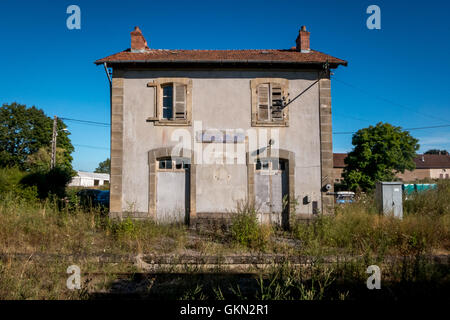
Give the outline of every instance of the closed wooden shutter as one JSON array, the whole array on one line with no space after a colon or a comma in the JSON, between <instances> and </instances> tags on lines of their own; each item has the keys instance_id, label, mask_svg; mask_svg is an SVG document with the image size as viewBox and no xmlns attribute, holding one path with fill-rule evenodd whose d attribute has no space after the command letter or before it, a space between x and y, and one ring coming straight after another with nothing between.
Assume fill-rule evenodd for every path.
<instances>
[{"instance_id":1,"label":"closed wooden shutter","mask_svg":"<svg viewBox=\"0 0 450 320\"><path fill-rule=\"evenodd\" d=\"M271 112L272 120L278 121L279 120L283 120L282 105L282 90L281 85L277 84L271 84L271 107L272 105Z\"/></svg>"},{"instance_id":2,"label":"closed wooden shutter","mask_svg":"<svg viewBox=\"0 0 450 320\"><path fill-rule=\"evenodd\" d=\"M186 119L186 85L174 83L174 96L175 118L176 120L181 119Z\"/></svg>"},{"instance_id":3,"label":"closed wooden shutter","mask_svg":"<svg viewBox=\"0 0 450 320\"><path fill-rule=\"evenodd\" d=\"M262 84L257 87L258 104L258 120L263 121L268 121L269 119L269 103L270 105L269 96L269 84Z\"/></svg>"}]
</instances>

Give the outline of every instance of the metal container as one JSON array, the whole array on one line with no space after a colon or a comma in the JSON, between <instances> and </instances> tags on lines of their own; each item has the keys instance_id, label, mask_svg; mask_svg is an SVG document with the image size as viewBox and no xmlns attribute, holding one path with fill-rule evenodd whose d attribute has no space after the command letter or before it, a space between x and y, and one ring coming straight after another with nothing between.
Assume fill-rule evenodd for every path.
<instances>
[{"instance_id":1,"label":"metal container","mask_svg":"<svg viewBox=\"0 0 450 320\"><path fill-rule=\"evenodd\" d=\"M376 182L376 192L375 194L377 205L380 211L381 212L386 215L392 215L397 218L402 219L403 215L402 192L402 182Z\"/></svg>"}]
</instances>

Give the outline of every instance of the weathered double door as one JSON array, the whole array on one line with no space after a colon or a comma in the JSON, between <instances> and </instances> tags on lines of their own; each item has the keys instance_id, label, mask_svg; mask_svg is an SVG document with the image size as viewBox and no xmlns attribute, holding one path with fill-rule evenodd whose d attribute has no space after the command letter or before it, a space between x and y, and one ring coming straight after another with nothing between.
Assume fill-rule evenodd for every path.
<instances>
[{"instance_id":1,"label":"weathered double door","mask_svg":"<svg viewBox=\"0 0 450 320\"><path fill-rule=\"evenodd\" d=\"M255 201L260 217L261 222L272 222L280 225L286 228L289 219L287 207L288 195L288 162L280 159L269 159L259 159L256 164L255 179L254 183L255 193Z\"/></svg>"},{"instance_id":2,"label":"weathered double door","mask_svg":"<svg viewBox=\"0 0 450 320\"><path fill-rule=\"evenodd\" d=\"M158 222L167 223L184 223L188 222L190 202L190 168L189 159L179 158L174 159L162 159L158 160L156 199L156 214Z\"/></svg>"}]
</instances>

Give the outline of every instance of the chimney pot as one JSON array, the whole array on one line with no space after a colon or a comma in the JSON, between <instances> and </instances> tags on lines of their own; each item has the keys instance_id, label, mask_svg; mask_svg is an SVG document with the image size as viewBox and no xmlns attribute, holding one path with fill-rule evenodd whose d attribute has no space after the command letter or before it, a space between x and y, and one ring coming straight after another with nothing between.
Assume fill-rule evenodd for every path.
<instances>
[{"instance_id":1,"label":"chimney pot","mask_svg":"<svg viewBox=\"0 0 450 320\"><path fill-rule=\"evenodd\" d=\"M142 52L149 49L147 42L138 26L135 26L134 30L130 33L131 35L131 51L134 52Z\"/></svg>"},{"instance_id":2,"label":"chimney pot","mask_svg":"<svg viewBox=\"0 0 450 320\"><path fill-rule=\"evenodd\" d=\"M301 29L299 30L299 34L296 40L296 50L304 53L310 52L310 32L307 31L306 26L301 26Z\"/></svg>"}]
</instances>

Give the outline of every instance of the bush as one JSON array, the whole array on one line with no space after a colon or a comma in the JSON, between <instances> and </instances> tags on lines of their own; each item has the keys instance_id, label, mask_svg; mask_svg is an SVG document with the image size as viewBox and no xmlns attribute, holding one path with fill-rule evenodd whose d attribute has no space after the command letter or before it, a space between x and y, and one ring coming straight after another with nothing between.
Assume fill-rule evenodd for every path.
<instances>
[{"instance_id":1,"label":"bush","mask_svg":"<svg viewBox=\"0 0 450 320\"><path fill-rule=\"evenodd\" d=\"M65 195L65 190L67 185L71 180L73 176L73 172L70 168L62 167L56 167L52 169L33 172L26 175L20 180L20 184L25 187L35 187L37 190L39 198L43 199L46 198L51 194L52 194L62 199Z\"/></svg>"},{"instance_id":2,"label":"bush","mask_svg":"<svg viewBox=\"0 0 450 320\"><path fill-rule=\"evenodd\" d=\"M111 223L110 226L112 233L115 237L119 239L128 238L133 238L137 236L137 233L138 229L133 220L129 218L127 218L122 221L116 221Z\"/></svg>"},{"instance_id":3,"label":"bush","mask_svg":"<svg viewBox=\"0 0 450 320\"><path fill-rule=\"evenodd\" d=\"M404 204L405 214L434 216L438 216L450 213L450 181L446 180L442 180L437 183L437 187L438 188L420 192L415 192L406 199L405 198Z\"/></svg>"},{"instance_id":4,"label":"bush","mask_svg":"<svg viewBox=\"0 0 450 320\"><path fill-rule=\"evenodd\" d=\"M260 225L257 218L257 213L254 207L247 205L238 205L238 210L233 214L230 229L232 239L234 242L249 248L255 248L264 249L268 242L273 231L272 227L268 225Z\"/></svg>"},{"instance_id":5,"label":"bush","mask_svg":"<svg viewBox=\"0 0 450 320\"><path fill-rule=\"evenodd\" d=\"M0 168L0 196L5 197L8 193L8 197L12 195L18 198L22 199L26 201L35 201L37 196L37 188L34 186L24 186L20 184L21 179L27 174L18 168L14 167L12 168Z\"/></svg>"}]
</instances>

